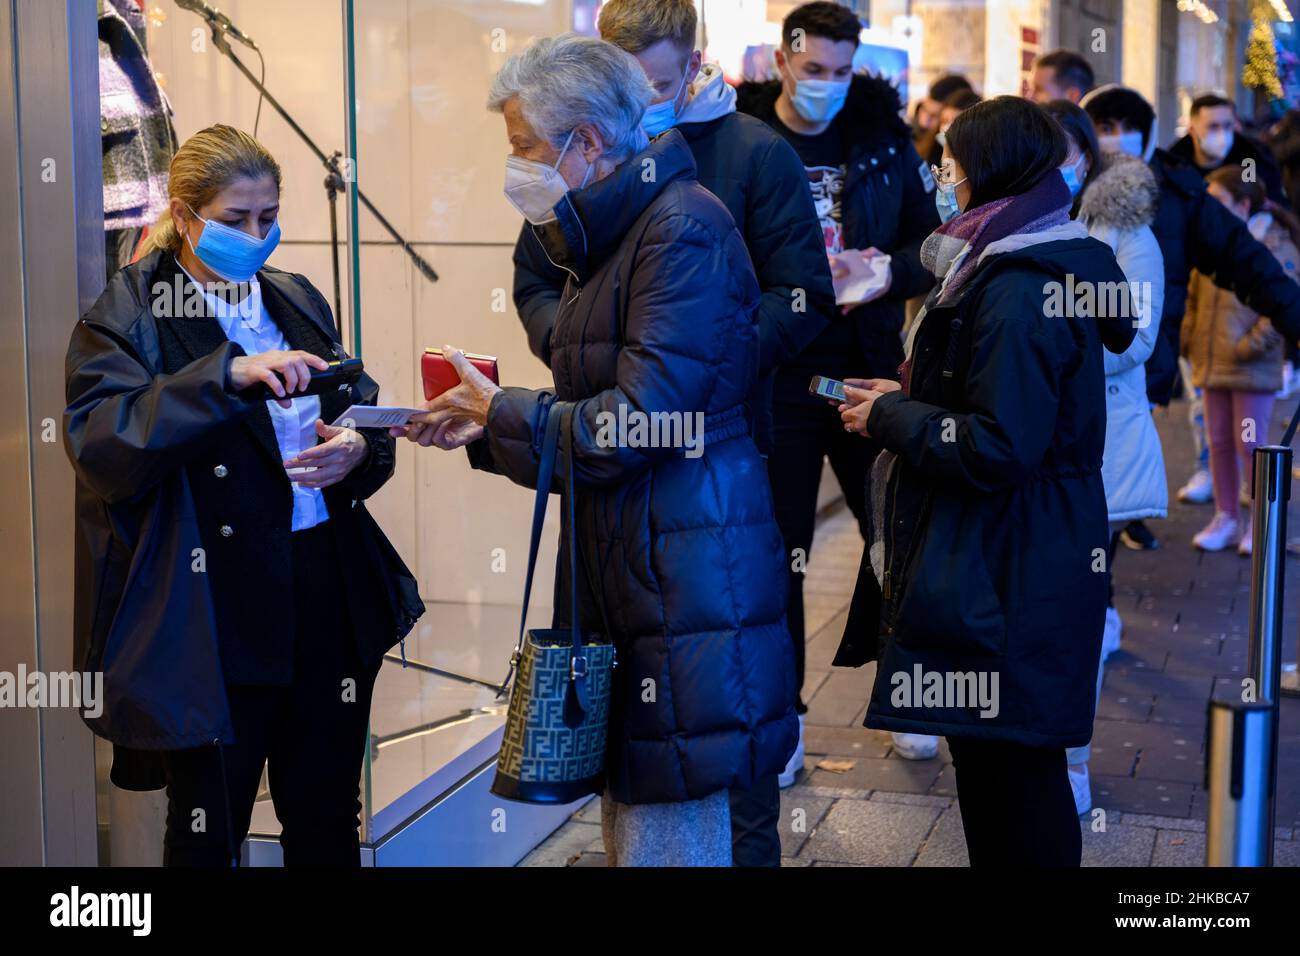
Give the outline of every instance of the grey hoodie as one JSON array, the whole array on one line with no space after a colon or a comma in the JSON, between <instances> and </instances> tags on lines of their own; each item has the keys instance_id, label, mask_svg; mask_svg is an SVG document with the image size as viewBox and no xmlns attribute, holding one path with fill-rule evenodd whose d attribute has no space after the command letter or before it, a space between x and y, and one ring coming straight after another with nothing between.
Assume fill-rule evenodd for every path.
<instances>
[{"instance_id":1,"label":"grey hoodie","mask_svg":"<svg viewBox=\"0 0 1300 956\"><path fill-rule=\"evenodd\" d=\"M676 125L711 121L736 111L736 90L724 80L722 70L715 64L705 64L691 86L691 94L676 121Z\"/></svg>"}]
</instances>

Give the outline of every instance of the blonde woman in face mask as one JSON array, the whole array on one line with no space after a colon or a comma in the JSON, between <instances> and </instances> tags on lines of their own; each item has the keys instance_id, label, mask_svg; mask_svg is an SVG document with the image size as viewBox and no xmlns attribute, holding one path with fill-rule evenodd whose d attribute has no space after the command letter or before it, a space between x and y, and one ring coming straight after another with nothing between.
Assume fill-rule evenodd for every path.
<instances>
[{"instance_id":1,"label":"blonde woman in face mask","mask_svg":"<svg viewBox=\"0 0 1300 956\"><path fill-rule=\"evenodd\" d=\"M144 257L118 271L73 332L67 355L66 447L77 476L76 650L82 671L103 671L106 703L101 714L84 714L92 731L114 743L113 782L124 789L168 789L164 866L237 866L265 765L286 865L359 866L358 789L373 684L384 654L424 612L414 580L363 504L394 472L393 438L384 431L330 426L351 404L375 404L379 386L364 375L349 389L304 395L313 374L344 355L330 309L307 278L265 265L279 238L281 168L262 145L241 130L217 124L185 141L169 167L170 208L151 233ZM190 825L201 810L207 826Z\"/></svg>"}]
</instances>

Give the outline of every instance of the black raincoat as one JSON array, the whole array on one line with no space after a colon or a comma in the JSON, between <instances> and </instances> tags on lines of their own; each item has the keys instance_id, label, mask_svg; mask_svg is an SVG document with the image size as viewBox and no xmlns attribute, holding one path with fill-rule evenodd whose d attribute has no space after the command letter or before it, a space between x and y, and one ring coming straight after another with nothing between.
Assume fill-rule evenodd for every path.
<instances>
[{"instance_id":1,"label":"black raincoat","mask_svg":"<svg viewBox=\"0 0 1300 956\"><path fill-rule=\"evenodd\" d=\"M693 156L681 132L671 129L599 182L569 194L556 208L558 219L539 231L552 259L571 271L554 321L550 359L555 391L506 388L492 399L485 436L468 447L472 462L531 488L537 479L539 449L548 408L556 400L576 402L573 436L580 585L579 614L584 630L611 635L617 651L607 765L609 791L622 803L678 802L702 798L724 788L750 789L757 779L783 770L797 740L793 653L786 624L783 552L765 469L750 433L744 407L759 370L758 287L744 242L722 202L698 184ZM689 416L704 429L698 455L680 446L649 445L609 426L626 413L632 430L652 416ZM568 539L563 538L557 567L557 627L567 624Z\"/></svg>"},{"instance_id":2,"label":"black raincoat","mask_svg":"<svg viewBox=\"0 0 1300 956\"><path fill-rule=\"evenodd\" d=\"M875 402L866 425L871 436L898 456L883 495L883 594L865 553L836 666L857 666L874 659L879 665L865 726L905 732L1004 739L1032 746L1081 746L1092 737L1095 683L1108 590L1106 502L1101 473L1106 418L1103 347L1120 354L1136 332L1129 317L1052 313L1048 284L1126 282L1109 246L1088 237L1051 241L988 257L950 303L928 309L915 336L909 394L891 392ZM934 676L967 698L924 696ZM992 693L985 704L971 695L972 678Z\"/></svg>"},{"instance_id":3,"label":"black raincoat","mask_svg":"<svg viewBox=\"0 0 1300 956\"><path fill-rule=\"evenodd\" d=\"M82 716L93 731L129 752L180 749L233 740L225 686L231 668L251 682L287 680L284 627L267 626L256 641L246 639L259 620L282 621L290 552L291 494L264 402L244 400L231 388L229 365L243 351L208 314L181 315L160 297L175 295L178 268L171 253L155 252L119 271L73 332L66 359L65 445L77 476L75 652L80 669L104 672L105 705L99 717ZM394 442L384 429L362 429L370 450L363 464L323 494L339 545L356 563L348 570L357 587L347 595L363 663L376 665L424 611L414 579L363 504L393 474ZM293 346L332 359L343 355L328 305L304 277L266 267L258 274L267 311ZM351 404L375 404L379 387L366 375L350 390L322 396L322 418L331 422ZM228 604L250 610L244 617L223 615ZM220 582L238 582L221 594ZM222 631L219 620L239 622Z\"/></svg>"}]
</instances>

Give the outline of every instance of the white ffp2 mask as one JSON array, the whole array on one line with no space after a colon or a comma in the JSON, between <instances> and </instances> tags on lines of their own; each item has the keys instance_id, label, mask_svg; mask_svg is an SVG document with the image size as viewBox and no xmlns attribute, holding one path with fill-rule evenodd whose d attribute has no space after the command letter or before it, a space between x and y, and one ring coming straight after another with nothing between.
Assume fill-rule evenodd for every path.
<instances>
[{"instance_id":1,"label":"white ffp2 mask","mask_svg":"<svg viewBox=\"0 0 1300 956\"><path fill-rule=\"evenodd\" d=\"M554 207L569 191L569 186L560 173L558 167L577 129L571 132L553 165L512 155L507 157L505 171L504 196L528 222L534 225L541 225L555 220Z\"/></svg>"}]
</instances>

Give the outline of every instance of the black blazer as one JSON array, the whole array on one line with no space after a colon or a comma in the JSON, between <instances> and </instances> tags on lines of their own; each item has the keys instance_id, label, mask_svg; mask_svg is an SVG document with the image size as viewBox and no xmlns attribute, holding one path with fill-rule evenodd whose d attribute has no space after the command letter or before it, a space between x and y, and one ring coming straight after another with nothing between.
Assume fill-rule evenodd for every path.
<instances>
[{"instance_id":1,"label":"black blazer","mask_svg":"<svg viewBox=\"0 0 1300 956\"><path fill-rule=\"evenodd\" d=\"M293 642L293 576L291 540L292 494L266 402L258 402L245 417L227 422L196 448L186 465L215 606L218 642L225 681L231 684L287 684L292 676ZM220 349L228 340L218 320L208 315L183 317L159 325L164 373L174 374L192 362ZM356 588L343 595L322 596L322 600L349 599L362 660L370 660L389 646L375 647L393 632L392 612L368 568L361 567ZM292 349L304 350L331 361L343 357L343 350L281 292L274 281L261 281L264 306ZM353 496L343 481L322 492L335 530L350 521ZM351 389L321 395L321 418L331 423L353 403ZM393 440L384 429L364 429L371 459L391 461ZM160 262L156 280L172 288L179 273L187 290L193 285L169 255Z\"/></svg>"},{"instance_id":2,"label":"black blazer","mask_svg":"<svg viewBox=\"0 0 1300 956\"><path fill-rule=\"evenodd\" d=\"M287 681L292 653L290 548L291 491L264 401L247 401L230 387L229 364L243 349L226 338L217 319L159 308L159 296L174 288L179 269L170 253L156 252L119 271L73 332L67 359L66 448L77 475L75 649L80 669L104 672L104 713L84 718L93 731L125 748L171 751L233 737L225 686L234 683ZM364 501L388 480L394 468L394 440L382 429L367 429L368 458L343 481L324 491L331 524L353 583L346 596L363 662L374 664L411 629L424 610L413 577L366 509ZM304 277L266 267L258 273L266 308L291 345L332 359L342 352L328 305ZM375 404L379 386L365 375L349 391L322 396L322 418L332 422L350 403ZM197 548L206 566L197 572Z\"/></svg>"}]
</instances>

